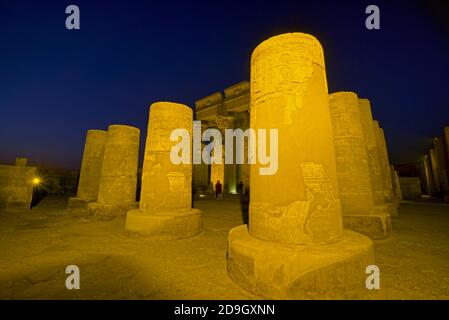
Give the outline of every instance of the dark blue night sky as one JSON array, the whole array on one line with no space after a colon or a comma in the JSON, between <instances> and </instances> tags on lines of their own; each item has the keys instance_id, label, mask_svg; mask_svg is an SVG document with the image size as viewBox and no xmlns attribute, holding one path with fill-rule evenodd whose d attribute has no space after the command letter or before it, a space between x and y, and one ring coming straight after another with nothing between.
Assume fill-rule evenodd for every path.
<instances>
[{"instance_id":1,"label":"dark blue night sky","mask_svg":"<svg viewBox=\"0 0 449 320\"><path fill-rule=\"evenodd\" d=\"M252 50L262 41L271 36L287 32L305 32L316 36L324 46L330 92L350 90L372 101L374 115L384 128L388 141L391 161L395 164L417 161L430 145L432 136L440 135L444 125L449 125L449 36L447 3L435 1L231 1L89 1L10 1L0 0L0 162L13 162L16 156L24 156L48 166L77 169L80 165L86 129L106 129L109 123L130 124L142 129L142 143L146 135L149 104L159 100L180 102L193 106L195 100L233 84L249 78L249 61ZM381 30L370 31L365 28L365 7L370 4L379 5L381 12ZM66 30L65 25L65 7L71 4L79 5L81 13L81 30Z\"/></svg>"}]
</instances>

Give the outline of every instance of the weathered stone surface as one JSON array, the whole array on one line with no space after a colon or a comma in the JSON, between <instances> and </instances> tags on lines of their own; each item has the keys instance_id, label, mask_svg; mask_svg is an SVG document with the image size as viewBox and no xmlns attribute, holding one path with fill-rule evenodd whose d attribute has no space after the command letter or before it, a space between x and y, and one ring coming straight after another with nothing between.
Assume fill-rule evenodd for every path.
<instances>
[{"instance_id":1,"label":"weathered stone surface","mask_svg":"<svg viewBox=\"0 0 449 320\"><path fill-rule=\"evenodd\" d=\"M228 238L228 256L227 263L228 273L233 280L241 286L250 291L270 299L311 299L319 297L321 299L339 299L350 298L357 295L366 290L365 283L366 278L365 267L374 263L372 242L368 237L352 231L345 231L342 240L332 244L324 245L288 245L260 240L250 235L246 225L231 229Z\"/></svg>"},{"instance_id":2,"label":"weathered stone surface","mask_svg":"<svg viewBox=\"0 0 449 320\"><path fill-rule=\"evenodd\" d=\"M385 200L384 196L382 176L378 153L378 150L376 142L376 137L373 125L373 121L371 107L370 103L368 99L359 99L359 104L362 127L365 139L367 149L369 170L372 192L373 190L373 198L375 205L381 205L385 204Z\"/></svg>"},{"instance_id":3,"label":"weathered stone surface","mask_svg":"<svg viewBox=\"0 0 449 320\"><path fill-rule=\"evenodd\" d=\"M431 165L430 159L430 155L428 154L427 153L424 157L423 161L424 171L426 182L426 191L428 195L431 195L435 193L435 187L434 182Z\"/></svg>"},{"instance_id":4,"label":"weathered stone surface","mask_svg":"<svg viewBox=\"0 0 449 320\"><path fill-rule=\"evenodd\" d=\"M81 167L77 193L76 197L69 198L68 205L68 209L73 210L79 210L83 211L87 210L87 204L97 200L98 193L100 182L104 152L108 135L107 131L101 130L88 130L87 132Z\"/></svg>"},{"instance_id":5,"label":"weathered stone surface","mask_svg":"<svg viewBox=\"0 0 449 320\"><path fill-rule=\"evenodd\" d=\"M250 168L250 205L249 228L251 235L262 240L294 244L324 244L337 241L342 237L342 225L331 120L328 104L327 86L323 52L320 44L313 36L297 33L291 33L274 37L260 44L253 52L251 62L251 129L278 129L278 169L275 175L260 175L259 170L263 166L258 161Z\"/></svg>"},{"instance_id":6,"label":"weathered stone surface","mask_svg":"<svg viewBox=\"0 0 449 320\"><path fill-rule=\"evenodd\" d=\"M158 102L152 104L150 108L150 115L142 175L142 185L139 209L128 212L125 227L127 231L133 232L155 237L168 238L183 238L192 236L201 232L202 222L201 215L198 210L192 210L192 155L190 155L190 163L174 164L170 158L170 151L179 141L171 141L170 136L175 129L184 129L189 133L190 145L192 145L192 128L193 120L192 109L182 104L167 102Z\"/></svg>"},{"instance_id":7,"label":"weathered stone surface","mask_svg":"<svg viewBox=\"0 0 449 320\"><path fill-rule=\"evenodd\" d=\"M401 190L399 180L398 172L395 170L393 165L390 165L390 169L391 177L393 185L394 196L396 201L399 201L403 199Z\"/></svg>"},{"instance_id":8,"label":"weathered stone surface","mask_svg":"<svg viewBox=\"0 0 449 320\"><path fill-rule=\"evenodd\" d=\"M358 215L354 214L350 215L343 215L343 220L344 228L352 230L363 234L375 240L380 239L385 239L391 234L392 230L391 220L391 216L388 210L384 210L380 212L374 212L368 215Z\"/></svg>"},{"instance_id":9,"label":"weathered stone surface","mask_svg":"<svg viewBox=\"0 0 449 320\"><path fill-rule=\"evenodd\" d=\"M373 262L372 241L365 236L349 231L343 231L331 121L329 109L323 51L319 42L312 36L300 33L290 33L271 38L262 43L254 50L251 60L251 129L278 129L278 171L271 175L261 175L259 160L251 166L250 181L250 195L249 228L245 225L231 229L228 239L228 274L238 285L267 298L295 299L330 296L341 297L364 288L365 267Z\"/></svg>"},{"instance_id":10,"label":"weathered stone surface","mask_svg":"<svg viewBox=\"0 0 449 320\"><path fill-rule=\"evenodd\" d=\"M421 198L422 197L421 190L421 185L419 177L400 177L399 179L404 200L416 200Z\"/></svg>"},{"instance_id":11,"label":"weathered stone surface","mask_svg":"<svg viewBox=\"0 0 449 320\"><path fill-rule=\"evenodd\" d=\"M125 216L126 212L135 204L136 198L136 193L137 173L140 131L138 128L124 125L110 125L108 129L108 135L105 147L97 201L88 204L88 215L100 218L109 218Z\"/></svg>"},{"instance_id":12,"label":"weathered stone surface","mask_svg":"<svg viewBox=\"0 0 449 320\"><path fill-rule=\"evenodd\" d=\"M337 166L337 172L342 210L344 227L361 233L375 239L379 239L387 237L391 231L391 220L388 213L379 213L375 212L375 208L369 172L367 148L363 132L360 113L359 102L357 95L352 92L339 92L329 95L329 106L331 114L334 136L335 147Z\"/></svg>"},{"instance_id":13,"label":"weathered stone surface","mask_svg":"<svg viewBox=\"0 0 449 320\"><path fill-rule=\"evenodd\" d=\"M379 125L378 121L374 120L373 125L375 133L377 148L379 159L380 165L383 184L384 197L386 202L391 202L394 198L393 188L391 179L390 166L386 142L383 129Z\"/></svg>"},{"instance_id":14,"label":"weathered stone surface","mask_svg":"<svg viewBox=\"0 0 449 320\"><path fill-rule=\"evenodd\" d=\"M0 165L0 208L11 209L30 209L33 191L33 178L35 178L37 169L34 167L26 167L27 159L23 158L16 158L16 165Z\"/></svg>"},{"instance_id":15,"label":"weathered stone surface","mask_svg":"<svg viewBox=\"0 0 449 320\"><path fill-rule=\"evenodd\" d=\"M432 172L433 182L435 193L440 193L441 191L441 187L439 169L439 165L435 150L436 149L430 149L429 151L430 161Z\"/></svg>"},{"instance_id":16,"label":"weathered stone surface","mask_svg":"<svg viewBox=\"0 0 449 320\"><path fill-rule=\"evenodd\" d=\"M373 195L370 182L367 150L360 120L360 114L357 95L352 92L339 92L329 95L329 105L333 128L336 157L339 192L343 215L351 214L355 214L359 215L372 213L374 209Z\"/></svg>"},{"instance_id":17,"label":"weathered stone surface","mask_svg":"<svg viewBox=\"0 0 449 320\"><path fill-rule=\"evenodd\" d=\"M438 174L441 188L441 190L444 194L449 193L449 185L447 173L445 157L444 144L443 139L440 137L435 137L433 140L436 160L438 164L438 172L435 174Z\"/></svg>"}]
</instances>

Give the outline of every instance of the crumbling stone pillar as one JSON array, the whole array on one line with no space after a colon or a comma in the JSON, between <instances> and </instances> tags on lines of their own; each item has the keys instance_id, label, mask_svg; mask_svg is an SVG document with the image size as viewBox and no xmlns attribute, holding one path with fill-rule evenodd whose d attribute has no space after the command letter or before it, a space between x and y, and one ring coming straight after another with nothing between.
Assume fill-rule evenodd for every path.
<instances>
[{"instance_id":1,"label":"crumbling stone pillar","mask_svg":"<svg viewBox=\"0 0 449 320\"><path fill-rule=\"evenodd\" d=\"M402 193L400 185L399 176L397 171L395 170L393 165L390 165L391 179L392 179L394 195L394 196L397 202L403 199Z\"/></svg>"},{"instance_id":2,"label":"crumbling stone pillar","mask_svg":"<svg viewBox=\"0 0 449 320\"><path fill-rule=\"evenodd\" d=\"M370 101L367 99L359 99L359 104L362 127L366 143L368 158L369 171L372 190L373 190L373 198L376 210L381 214L388 212L392 218L397 216L397 205L392 203L388 205L385 200L382 172L379 157L378 147L376 141L376 133L373 121Z\"/></svg>"},{"instance_id":3,"label":"crumbling stone pillar","mask_svg":"<svg viewBox=\"0 0 449 320\"><path fill-rule=\"evenodd\" d=\"M378 120L373 120L373 124L376 140L376 142L381 172L385 201L392 218L397 218L398 214L398 210L397 209L399 205L398 202L394 198L393 188L391 178L390 170L389 166L390 166L387 148L386 141L383 129L380 126Z\"/></svg>"},{"instance_id":4,"label":"crumbling stone pillar","mask_svg":"<svg viewBox=\"0 0 449 320\"><path fill-rule=\"evenodd\" d=\"M176 239L190 237L200 233L202 226L201 212L197 209L192 209L192 157L190 154L190 163L174 164L170 158L170 151L179 141L170 141L170 134L177 129L184 129L188 131L190 147L192 143L192 126L193 122L192 109L185 105L168 102L158 102L152 104L150 108L150 114L142 177L142 185L139 209L128 211L125 229L129 231L157 238L170 239Z\"/></svg>"},{"instance_id":5,"label":"crumbling stone pillar","mask_svg":"<svg viewBox=\"0 0 449 320\"><path fill-rule=\"evenodd\" d=\"M107 131L101 130L88 130L87 132L80 172L77 193L76 197L69 198L68 205L68 209L73 210L87 210L87 205L89 202L93 202L97 200L101 174L104 152L108 135Z\"/></svg>"},{"instance_id":6,"label":"crumbling stone pillar","mask_svg":"<svg viewBox=\"0 0 449 320\"><path fill-rule=\"evenodd\" d=\"M426 191L428 195L433 195L435 192L435 188L431 165L430 160L430 156L429 154L425 154L424 156L423 163L425 176L426 182L426 187L427 185Z\"/></svg>"},{"instance_id":7,"label":"crumbling stone pillar","mask_svg":"<svg viewBox=\"0 0 449 320\"><path fill-rule=\"evenodd\" d=\"M379 159L382 177L383 186L385 201L388 202L392 202L394 197L392 188L392 184L390 171L390 167L386 143L383 129L380 126L378 121L374 119L373 125L375 132L376 142Z\"/></svg>"},{"instance_id":8,"label":"crumbling stone pillar","mask_svg":"<svg viewBox=\"0 0 449 320\"><path fill-rule=\"evenodd\" d=\"M339 188L339 192L342 208L344 227L364 234L374 239L386 238L391 233L391 219L389 214L376 212L373 197L369 173L368 158L367 150L361 123L360 118L360 112L357 95L352 92L338 92L329 95L329 106L331 115L337 167L337 173Z\"/></svg>"},{"instance_id":9,"label":"crumbling stone pillar","mask_svg":"<svg viewBox=\"0 0 449 320\"><path fill-rule=\"evenodd\" d=\"M228 239L228 274L239 285L253 292L269 298L299 299L316 295L323 297L338 297L364 288L365 267L373 262L372 241L359 233L343 230L338 188L332 130L328 101L326 77L323 52L320 43L312 36L300 33L289 33L270 38L262 43L254 50L251 60L251 129L278 129L278 171L272 175L261 175L259 158L251 168L249 226L243 225L231 229Z\"/></svg>"},{"instance_id":10,"label":"crumbling stone pillar","mask_svg":"<svg viewBox=\"0 0 449 320\"><path fill-rule=\"evenodd\" d=\"M442 190L441 187L439 169L439 165L435 150L433 148L429 150L430 161L432 170L433 183L435 188L435 193L439 194Z\"/></svg>"},{"instance_id":11,"label":"crumbling stone pillar","mask_svg":"<svg viewBox=\"0 0 449 320\"><path fill-rule=\"evenodd\" d=\"M107 141L105 146L98 193L97 201L88 204L88 215L100 218L106 218L123 217L130 208L136 205L136 192L140 130L134 127L123 125L110 125L108 129Z\"/></svg>"},{"instance_id":12,"label":"crumbling stone pillar","mask_svg":"<svg viewBox=\"0 0 449 320\"><path fill-rule=\"evenodd\" d=\"M438 162L438 172L442 195L444 200L448 202L449 202L449 184L447 174L445 156L444 146L443 139L440 137L436 137L433 139L434 145L436 161Z\"/></svg>"},{"instance_id":13,"label":"crumbling stone pillar","mask_svg":"<svg viewBox=\"0 0 449 320\"><path fill-rule=\"evenodd\" d=\"M27 167L27 158L16 158L15 165L0 165L0 209L14 210L19 209L30 209L34 187L41 187L40 183L36 184L32 181L36 178L37 171L37 167Z\"/></svg>"}]
</instances>

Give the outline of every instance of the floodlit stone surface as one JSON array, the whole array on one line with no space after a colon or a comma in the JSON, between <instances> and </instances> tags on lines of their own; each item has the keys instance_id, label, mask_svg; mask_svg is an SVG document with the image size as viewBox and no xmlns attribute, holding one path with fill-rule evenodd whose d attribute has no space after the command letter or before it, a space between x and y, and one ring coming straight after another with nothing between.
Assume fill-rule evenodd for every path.
<instances>
[{"instance_id":1,"label":"floodlit stone surface","mask_svg":"<svg viewBox=\"0 0 449 320\"><path fill-rule=\"evenodd\" d=\"M367 151L360 120L360 114L358 104L358 98L356 94L351 92L339 92L329 95L329 105L332 121L336 156L339 191L343 215L354 213L357 214L370 214L374 209L373 195L369 178L368 160Z\"/></svg>"},{"instance_id":2,"label":"floodlit stone surface","mask_svg":"<svg viewBox=\"0 0 449 320\"><path fill-rule=\"evenodd\" d=\"M251 237L245 224L230 230L228 241L228 272L233 280L249 291L261 294L264 298L275 299L312 299L317 297L338 299L350 298L358 295L365 290L363 285L367 276L361 266L371 265L374 259L371 240L365 236L351 231L345 231L343 240L328 245L287 246L277 243L264 241ZM358 288L358 290L348 290L348 288Z\"/></svg>"},{"instance_id":3,"label":"floodlit stone surface","mask_svg":"<svg viewBox=\"0 0 449 320\"><path fill-rule=\"evenodd\" d=\"M433 184L435 188L435 193L437 193L441 192L441 187L439 169L439 164L435 149L430 149L429 152L431 168L432 170Z\"/></svg>"},{"instance_id":4,"label":"floodlit stone surface","mask_svg":"<svg viewBox=\"0 0 449 320\"><path fill-rule=\"evenodd\" d=\"M426 190L428 195L431 195L435 193L435 188L430 159L430 155L426 154L423 159L424 171L426 182Z\"/></svg>"},{"instance_id":5,"label":"floodlit stone surface","mask_svg":"<svg viewBox=\"0 0 449 320\"><path fill-rule=\"evenodd\" d=\"M421 187L420 178L418 177L400 177L399 179L401 187L401 189L403 193L403 198L406 200L416 200L421 198L422 196L421 191Z\"/></svg>"},{"instance_id":6,"label":"floodlit stone surface","mask_svg":"<svg viewBox=\"0 0 449 320\"><path fill-rule=\"evenodd\" d=\"M351 92L339 92L329 95L329 107L331 115L334 137L337 167L337 173L342 210L344 227L364 234L374 239L386 238L391 233L391 220L387 213L376 212L373 197L373 193L370 181L367 149L361 124L360 111L357 94Z\"/></svg>"},{"instance_id":7,"label":"floodlit stone surface","mask_svg":"<svg viewBox=\"0 0 449 320\"><path fill-rule=\"evenodd\" d=\"M201 232L202 222L200 210L192 209L192 173L191 154L189 164L174 164L170 158L170 151L179 141L170 141L170 134L177 129L185 129L189 134L191 146L193 120L192 109L185 105L168 102L158 102L151 105L142 177L142 185L139 209L128 212L125 227L127 231L163 238L183 238L193 236Z\"/></svg>"},{"instance_id":8,"label":"floodlit stone surface","mask_svg":"<svg viewBox=\"0 0 449 320\"><path fill-rule=\"evenodd\" d=\"M224 195L223 201L208 199L194 202L194 206L203 212L204 230L199 236L177 241L160 241L127 236L123 231L124 218L105 221L89 220L65 211L67 198L49 196L31 210L9 212L0 209L0 232L3 236L0 246L0 299L142 299L158 300L169 299L182 299L259 300L263 298L237 285L227 274L226 248L229 229L243 224L247 216L241 212L240 197ZM405 299L409 300L424 299L449 299L448 273L449 267L448 240L447 231L449 227L449 206L435 203L409 203L401 204L400 210L401 218L394 221L395 235L381 241L373 241L376 258L375 263L381 271L379 291L365 289L354 295L354 299ZM79 266L81 273L81 290L67 290L64 284L68 275L63 271L70 263ZM310 298L325 298L319 295ZM263 262L271 263L268 258ZM369 275L365 274L364 282Z\"/></svg>"},{"instance_id":9,"label":"floodlit stone surface","mask_svg":"<svg viewBox=\"0 0 449 320\"><path fill-rule=\"evenodd\" d=\"M372 242L369 238L352 232L343 232L343 227L338 187L332 127L329 108L323 50L317 39L310 35L299 33L290 33L271 38L263 42L254 50L251 60L251 129L278 129L278 151L279 162L278 171L273 175L260 175L261 166L259 160L251 166L250 181L249 228L245 225L231 229L228 239L228 274L236 283L252 292L268 298L299 298L318 295L331 289L335 296L343 296L350 291L354 292L363 288L364 267L373 262ZM337 277L329 271L335 270Z\"/></svg>"},{"instance_id":10,"label":"floodlit stone surface","mask_svg":"<svg viewBox=\"0 0 449 320\"><path fill-rule=\"evenodd\" d=\"M376 206L385 205L385 200L384 196L382 175L381 170L378 153L378 148L376 142L376 138L374 129L373 122L371 107L370 103L368 99L359 99L359 104L362 127L366 143L368 158L369 171L372 191L373 191L373 199Z\"/></svg>"},{"instance_id":11,"label":"floodlit stone surface","mask_svg":"<svg viewBox=\"0 0 449 320\"><path fill-rule=\"evenodd\" d=\"M396 201L399 201L403 199L401 188L400 186L398 172L395 170L393 165L390 165L391 179L392 179L394 195Z\"/></svg>"},{"instance_id":12,"label":"floodlit stone surface","mask_svg":"<svg viewBox=\"0 0 449 320\"><path fill-rule=\"evenodd\" d=\"M449 193L449 185L446 166L446 161L445 157L444 144L443 139L440 137L436 137L433 139L434 143L434 144L436 160L438 163L438 170L437 174L439 175L439 179L441 187L441 191L445 194Z\"/></svg>"},{"instance_id":13,"label":"floodlit stone surface","mask_svg":"<svg viewBox=\"0 0 449 320\"><path fill-rule=\"evenodd\" d=\"M260 44L253 52L251 62L251 129L278 129L278 150L279 160L278 171L273 175L261 175L259 169L264 166L258 162L251 166L250 179L250 209L249 226L251 235L263 240L295 244L324 244L340 240L342 236L341 208L339 199L332 129L328 104L327 87L323 52L320 44L313 36L297 33L291 33L274 37Z\"/></svg>"},{"instance_id":14,"label":"floodlit stone surface","mask_svg":"<svg viewBox=\"0 0 449 320\"><path fill-rule=\"evenodd\" d=\"M88 204L88 215L100 218L110 218L124 216L129 209L136 205L136 193L137 173L140 130L134 127L123 125L110 125L108 129L108 134L107 141L105 146L97 201Z\"/></svg>"},{"instance_id":15,"label":"floodlit stone surface","mask_svg":"<svg viewBox=\"0 0 449 320\"><path fill-rule=\"evenodd\" d=\"M394 197L392 181L391 179L390 166L388 155L386 142L384 132L380 126L378 121L374 120L373 123L376 138L377 150L378 152L380 165L383 184L384 196L387 203L393 201Z\"/></svg>"},{"instance_id":16,"label":"floodlit stone surface","mask_svg":"<svg viewBox=\"0 0 449 320\"><path fill-rule=\"evenodd\" d=\"M76 197L69 198L68 205L68 209L73 210L87 210L87 204L97 200L100 182L103 158L108 135L107 131L101 130L88 130L87 132L85 145L82 160L78 186Z\"/></svg>"},{"instance_id":17,"label":"floodlit stone surface","mask_svg":"<svg viewBox=\"0 0 449 320\"><path fill-rule=\"evenodd\" d=\"M0 165L0 208L5 209L30 209L32 198L34 184L33 183L33 179L35 178L37 169L34 167L27 167L27 158L16 158L16 165Z\"/></svg>"}]
</instances>

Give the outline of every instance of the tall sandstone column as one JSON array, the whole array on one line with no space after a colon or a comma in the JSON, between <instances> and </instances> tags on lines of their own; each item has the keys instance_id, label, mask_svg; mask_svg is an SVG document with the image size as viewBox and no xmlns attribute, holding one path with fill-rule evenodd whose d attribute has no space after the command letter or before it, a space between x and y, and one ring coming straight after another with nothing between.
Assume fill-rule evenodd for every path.
<instances>
[{"instance_id":1,"label":"tall sandstone column","mask_svg":"<svg viewBox=\"0 0 449 320\"><path fill-rule=\"evenodd\" d=\"M439 169L439 164L437 158L436 153L434 148L433 148L429 150L429 154L432 171L433 182L435 189L435 193L439 194L442 190L441 187Z\"/></svg>"},{"instance_id":2,"label":"tall sandstone column","mask_svg":"<svg viewBox=\"0 0 449 320\"><path fill-rule=\"evenodd\" d=\"M394 198L393 188L390 171L390 166L387 148L386 141L383 129L380 126L378 120L373 120L373 124L376 140L377 149L381 171L385 201L392 218L398 218L398 209L399 204Z\"/></svg>"},{"instance_id":3,"label":"tall sandstone column","mask_svg":"<svg viewBox=\"0 0 449 320\"><path fill-rule=\"evenodd\" d=\"M436 137L432 140L434 141L434 145L436 160L438 164L439 171L438 171L441 188L442 195L444 200L449 203L449 184L447 174L444 145L443 138L441 137Z\"/></svg>"},{"instance_id":4,"label":"tall sandstone column","mask_svg":"<svg viewBox=\"0 0 449 320\"><path fill-rule=\"evenodd\" d=\"M374 119L373 123L376 136L376 142L379 158L382 176L384 195L386 202L392 202L394 197L393 191L390 170L390 166L385 137L383 129L380 126L378 121Z\"/></svg>"},{"instance_id":5,"label":"tall sandstone column","mask_svg":"<svg viewBox=\"0 0 449 320\"><path fill-rule=\"evenodd\" d=\"M427 190L426 190L428 195L433 195L435 192L435 188L431 165L430 160L430 156L429 154L425 154L424 156L423 163L426 181Z\"/></svg>"},{"instance_id":6,"label":"tall sandstone column","mask_svg":"<svg viewBox=\"0 0 449 320\"><path fill-rule=\"evenodd\" d=\"M97 201L88 204L88 215L100 218L106 218L123 217L130 208L136 204L136 195L137 177L140 130L134 127L123 125L110 125L108 129L108 137L105 147Z\"/></svg>"},{"instance_id":7,"label":"tall sandstone column","mask_svg":"<svg viewBox=\"0 0 449 320\"><path fill-rule=\"evenodd\" d=\"M175 129L182 129L188 132L189 151L191 154L193 117L191 108L182 104L167 102L158 102L151 105L142 176L142 185L139 209L128 211L125 229L129 231L157 238L174 239L190 237L200 233L202 226L201 212L197 209L192 209L192 154L189 155L189 163L176 164L171 161L170 154L172 147L176 145L179 141L171 141L170 136Z\"/></svg>"},{"instance_id":8,"label":"tall sandstone column","mask_svg":"<svg viewBox=\"0 0 449 320\"><path fill-rule=\"evenodd\" d=\"M108 135L107 131L101 130L88 130L87 132L85 145L82 160L77 193L76 197L69 198L68 209L73 210L79 209L85 211L89 202L97 201L98 192L100 183L101 172L105 147Z\"/></svg>"},{"instance_id":9,"label":"tall sandstone column","mask_svg":"<svg viewBox=\"0 0 449 320\"><path fill-rule=\"evenodd\" d=\"M368 99L359 99L360 118L365 139L367 151L369 171L371 186L373 194L373 198L375 206L380 207L385 207L385 201L383 189L383 184L381 171L377 148L375 134L373 124L372 112L370 103Z\"/></svg>"},{"instance_id":10,"label":"tall sandstone column","mask_svg":"<svg viewBox=\"0 0 449 320\"><path fill-rule=\"evenodd\" d=\"M250 198L249 227L243 225L231 229L228 239L228 274L238 284L251 291L269 298L287 298L298 299L314 295L322 297L336 297L344 295L350 290L363 290L366 266L373 262L372 241L363 235L349 231L343 231L337 179L336 167L323 52L320 43L312 36L300 33L289 33L270 38L259 45L254 51L251 58L251 118L250 125L252 129L278 130L278 146L269 152L278 152L278 171L271 175L262 175L259 169L265 167L257 160L250 170Z\"/></svg>"},{"instance_id":11,"label":"tall sandstone column","mask_svg":"<svg viewBox=\"0 0 449 320\"><path fill-rule=\"evenodd\" d=\"M395 170L393 165L390 165L391 179L392 179L394 196L396 201L400 201L403 200L402 192L401 190L398 172Z\"/></svg>"},{"instance_id":12,"label":"tall sandstone column","mask_svg":"<svg viewBox=\"0 0 449 320\"><path fill-rule=\"evenodd\" d=\"M343 217L344 227L364 234L374 239L379 239L387 237L391 231L391 220L389 214L375 212L375 208L369 173L368 158L367 150L361 123L358 99L357 95L352 92L338 92L329 95L329 106L331 115L337 167L337 173Z\"/></svg>"}]
</instances>

